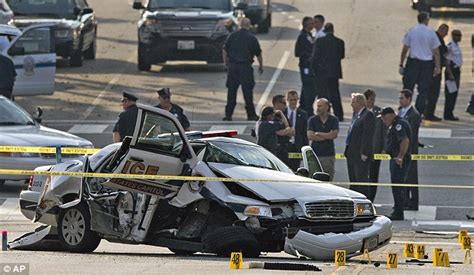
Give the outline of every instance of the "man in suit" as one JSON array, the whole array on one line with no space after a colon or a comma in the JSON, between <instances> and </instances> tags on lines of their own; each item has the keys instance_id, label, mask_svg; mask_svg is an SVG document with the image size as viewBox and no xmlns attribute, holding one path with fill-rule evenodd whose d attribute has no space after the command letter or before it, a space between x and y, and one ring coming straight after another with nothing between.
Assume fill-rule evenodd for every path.
<instances>
[{"instance_id":1,"label":"man in suit","mask_svg":"<svg viewBox=\"0 0 474 275\"><path fill-rule=\"evenodd\" d=\"M421 122L421 117L418 111L412 106L412 102L413 94L410 90L405 89L400 92L399 101L400 104L398 116L407 120L410 126L412 135L410 138L410 142L411 154L418 154L419 142L418 140L419 136L419 130ZM407 188L406 192L404 192L405 196L405 208L408 210L418 210L418 188ZM407 174L406 183L411 184L418 184L417 161L412 160L410 167Z\"/></svg>"},{"instance_id":2,"label":"man in suit","mask_svg":"<svg viewBox=\"0 0 474 275\"><path fill-rule=\"evenodd\" d=\"M308 145L307 130L307 124L308 118L307 114L301 107L297 107L298 99L298 93L294 90L289 90L286 95L286 98L288 106L284 111L284 113L288 121L290 127L295 129L295 135L289 138L287 149L288 153L301 153L301 148L306 145ZM295 172L300 166L300 159L296 158L288 158L286 164Z\"/></svg>"},{"instance_id":3,"label":"man in suit","mask_svg":"<svg viewBox=\"0 0 474 275\"><path fill-rule=\"evenodd\" d=\"M353 93L351 105L353 110L353 118L347 134L346 143L346 148L344 154L346 156L348 169L349 178L350 182L369 182L369 166L373 148L373 139L375 127L375 117L373 113L367 109L367 105L365 95L358 93ZM361 193L368 197L370 193L368 186L351 186L350 189Z\"/></svg>"},{"instance_id":4,"label":"man in suit","mask_svg":"<svg viewBox=\"0 0 474 275\"><path fill-rule=\"evenodd\" d=\"M375 119L375 128L373 140L373 154L378 154L382 153L384 146L384 142L387 131L387 127L384 125L382 120L380 116L382 109L375 104L376 95L375 91L371 89L367 89L364 93L367 101L367 109L374 113ZM373 158L371 158L369 166L369 182L376 183L378 182L381 160L376 160ZM369 186L370 194L368 198L370 200L373 202L375 198L377 190L377 186Z\"/></svg>"},{"instance_id":5,"label":"man in suit","mask_svg":"<svg viewBox=\"0 0 474 275\"><path fill-rule=\"evenodd\" d=\"M327 98L330 102L332 104L335 116L338 117L339 121L343 121L343 111L339 88L339 81L342 77L342 68L341 61L345 56L344 41L334 36L334 27L332 23L327 23L324 28L325 36L317 39L314 45L311 61L311 65L315 76L319 91L318 94L319 98Z\"/></svg>"}]
</instances>

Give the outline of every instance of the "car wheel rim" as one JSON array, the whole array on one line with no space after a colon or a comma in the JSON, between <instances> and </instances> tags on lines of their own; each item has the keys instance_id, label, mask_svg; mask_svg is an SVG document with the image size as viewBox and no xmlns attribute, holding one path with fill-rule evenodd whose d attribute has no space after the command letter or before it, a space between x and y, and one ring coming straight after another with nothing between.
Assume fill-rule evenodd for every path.
<instances>
[{"instance_id":1,"label":"car wheel rim","mask_svg":"<svg viewBox=\"0 0 474 275\"><path fill-rule=\"evenodd\" d=\"M74 246L80 243L84 237L86 228L85 221L84 217L80 211L76 209L71 209L64 215L62 225L62 233L63 237L67 244Z\"/></svg>"}]
</instances>

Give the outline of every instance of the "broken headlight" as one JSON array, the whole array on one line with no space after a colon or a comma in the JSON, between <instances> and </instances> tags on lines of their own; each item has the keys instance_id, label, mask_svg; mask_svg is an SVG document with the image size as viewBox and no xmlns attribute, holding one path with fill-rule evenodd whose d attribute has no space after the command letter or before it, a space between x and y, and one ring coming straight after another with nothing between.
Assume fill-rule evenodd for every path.
<instances>
[{"instance_id":1,"label":"broken headlight","mask_svg":"<svg viewBox=\"0 0 474 275\"><path fill-rule=\"evenodd\" d=\"M271 208L268 206L247 206L244 211L243 214L247 216L253 216L268 217L272 217Z\"/></svg>"}]
</instances>

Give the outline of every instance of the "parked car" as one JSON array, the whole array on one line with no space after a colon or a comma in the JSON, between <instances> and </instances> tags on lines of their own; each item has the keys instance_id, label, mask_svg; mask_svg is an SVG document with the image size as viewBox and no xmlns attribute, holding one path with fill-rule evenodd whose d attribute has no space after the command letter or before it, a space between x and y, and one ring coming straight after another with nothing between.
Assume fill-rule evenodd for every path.
<instances>
[{"instance_id":1,"label":"parked car","mask_svg":"<svg viewBox=\"0 0 474 275\"><path fill-rule=\"evenodd\" d=\"M246 17L250 19L252 24L257 26L257 33L268 33L272 23L272 4L271 0L233 0L234 7L237 7L239 3L244 3L245 5L244 13Z\"/></svg>"},{"instance_id":2,"label":"parked car","mask_svg":"<svg viewBox=\"0 0 474 275\"><path fill-rule=\"evenodd\" d=\"M40 117L34 118L18 105L2 96L0 96L0 146L41 146L54 147L58 146L67 147L74 147L93 148L92 142L71 134L42 126L38 121ZM0 152L0 167L3 169L12 169L29 170L34 169L39 166L55 164L56 160L54 154L30 153L10 153ZM29 175L0 175L0 187L7 180L18 180L25 181L29 179ZM63 155L62 158L69 159L78 157L75 155Z\"/></svg>"},{"instance_id":3,"label":"parked car","mask_svg":"<svg viewBox=\"0 0 474 275\"><path fill-rule=\"evenodd\" d=\"M169 60L193 60L206 61L210 63L223 63L222 51L224 42L229 34L237 28L237 23L232 4L232 0L209 1L205 0L149 0L144 6L141 1L134 1L133 8L142 10L141 18L138 23L138 70L148 72L153 64L164 63Z\"/></svg>"},{"instance_id":4,"label":"parked car","mask_svg":"<svg viewBox=\"0 0 474 275\"><path fill-rule=\"evenodd\" d=\"M442 7L463 8L474 8L474 1L472 0L411 0L412 7L413 9L417 9L418 11L423 12L431 13L431 8L433 7L437 8L438 7Z\"/></svg>"},{"instance_id":5,"label":"parked car","mask_svg":"<svg viewBox=\"0 0 474 275\"><path fill-rule=\"evenodd\" d=\"M57 26L54 35L54 41L56 53L60 57L68 58L71 66L82 66L84 59L95 59L96 55L97 41L97 28L98 24L93 10L88 4L86 0L60 0L38 1L8 0L8 2L15 15L11 23L19 28L23 28L32 24L45 23L53 23Z\"/></svg>"},{"instance_id":6,"label":"parked car","mask_svg":"<svg viewBox=\"0 0 474 275\"><path fill-rule=\"evenodd\" d=\"M38 171L102 172L110 174L110 178L86 178L60 176L56 177L36 176L32 178L31 189L20 193L20 204L22 213L31 220L50 226L10 243L12 249L36 242L49 234L58 240L65 250L75 252L92 252L99 244L101 239L120 243L145 244L167 247L177 254L192 254L196 252L204 252L227 256L233 251L241 251L247 256L257 256L262 252L274 252L285 251L293 255L301 254L319 260L333 259L334 249L345 249L349 256L361 253L365 248L372 250L387 244L392 236L391 221L383 216L377 216L371 202L361 194L347 189L296 175L280 160L261 146L236 138L220 137L189 139L175 116L164 110L138 104L139 109L135 133L120 144L109 145L87 159L67 161L58 165L39 167ZM194 176L198 179L188 181L166 180L129 179L114 177L115 173L158 175ZM306 172L314 169L316 178L321 175L319 161L309 146L302 149ZM214 180L198 180L202 177L212 177ZM217 181L216 177L228 179Z\"/></svg>"},{"instance_id":7,"label":"parked car","mask_svg":"<svg viewBox=\"0 0 474 275\"><path fill-rule=\"evenodd\" d=\"M5 25L0 25L0 53L11 58L16 68L17 75L13 91L13 96L49 95L54 93L55 89L56 59L53 40L54 29L51 24L32 25L22 30L13 26Z\"/></svg>"}]
</instances>

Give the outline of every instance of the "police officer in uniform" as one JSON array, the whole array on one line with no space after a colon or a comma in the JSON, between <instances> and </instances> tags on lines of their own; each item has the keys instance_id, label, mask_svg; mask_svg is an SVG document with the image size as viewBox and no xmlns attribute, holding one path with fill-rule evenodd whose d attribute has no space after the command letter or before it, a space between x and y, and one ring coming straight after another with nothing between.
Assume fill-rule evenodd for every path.
<instances>
[{"instance_id":1,"label":"police officer in uniform","mask_svg":"<svg viewBox=\"0 0 474 275\"><path fill-rule=\"evenodd\" d=\"M231 121L236 103L237 91L240 85L243 91L247 116L247 120L252 121L257 121L258 117L256 114L253 99L253 90L255 83L252 64L256 55L259 65L259 74L263 73L263 63L262 52L257 38L252 35L249 30L251 24L249 18L242 18L240 22L240 29L229 36L224 45L223 56L225 65L228 71L226 85L228 90L224 121Z\"/></svg>"},{"instance_id":2,"label":"police officer in uniform","mask_svg":"<svg viewBox=\"0 0 474 275\"><path fill-rule=\"evenodd\" d=\"M138 108L136 105L137 97L127 92L123 92L123 95L121 99L122 107L124 111L120 113L117 121L113 129L113 143L124 141L125 136L133 136L135 128L138 110Z\"/></svg>"},{"instance_id":3,"label":"police officer in uniform","mask_svg":"<svg viewBox=\"0 0 474 275\"><path fill-rule=\"evenodd\" d=\"M389 128L387 136L387 140L385 150L391 156L390 165L391 183L406 183L406 180L411 162L411 146L412 132L409 123L404 119L396 115L394 109L387 107L382 110L381 114L384 124ZM404 220L404 209L405 187L392 187L392 191L394 199L394 210L390 217L393 220Z\"/></svg>"},{"instance_id":4,"label":"police officer in uniform","mask_svg":"<svg viewBox=\"0 0 474 275\"><path fill-rule=\"evenodd\" d=\"M159 104L155 106L155 107L168 111L174 115L175 115L185 131L189 131L190 129L190 123L185 113L183 108L182 108L178 105L172 103L170 97L171 97L171 93L169 88L162 88L157 91L157 92L159 96Z\"/></svg>"},{"instance_id":5,"label":"police officer in uniform","mask_svg":"<svg viewBox=\"0 0 474 275\"><path fill-rule=\"evenodd\" d=\"M310 61L313 49L314 39L311 32L314 28L314 23L313 18L309 17L304 17L302 23L303 28L300 33L298 37L297 41L295 45L295 56L299 58L299 63L300 75L302 83L300 105L306 112L309 116L313 116L313 104L316 97L316 89L314 79L310 70L311 66Z\"/></svg>"}]
</instances>

